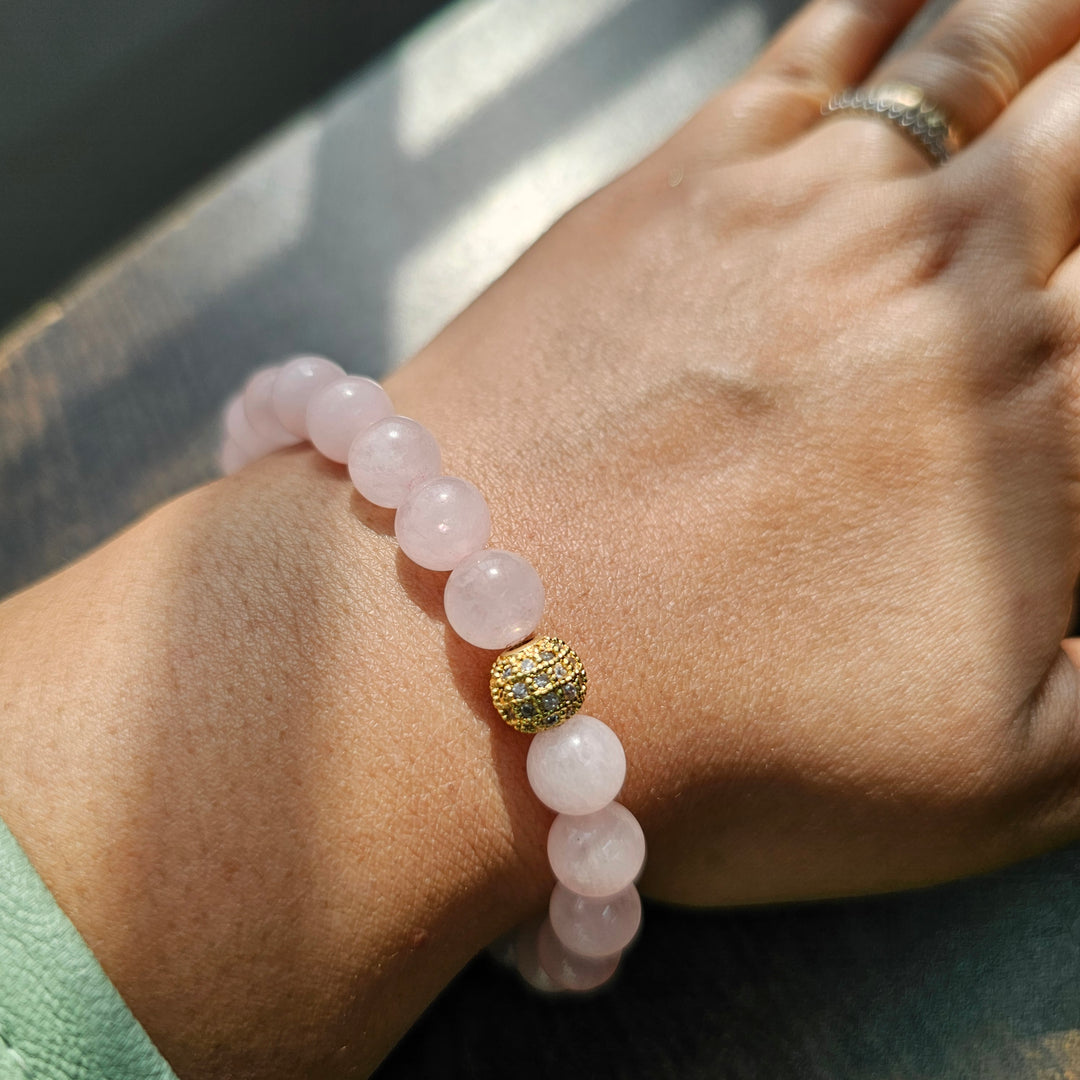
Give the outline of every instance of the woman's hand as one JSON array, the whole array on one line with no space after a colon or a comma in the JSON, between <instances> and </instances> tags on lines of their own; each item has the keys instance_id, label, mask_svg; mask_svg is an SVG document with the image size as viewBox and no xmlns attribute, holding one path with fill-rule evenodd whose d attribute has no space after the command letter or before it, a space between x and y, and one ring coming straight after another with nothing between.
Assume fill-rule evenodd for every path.
<instances>
[{"instance_id":1,"label":"woman's hand","mask_svg":"<svg viewBox=\"0 0 1080 1080\"><path fill-rule=\"evenodd\" d=\"M535 563L549 592L543 627L577 646L591 673L587 709L617 730L629 757L624 800L643 822L650 846L644 890L677 902L736 903L835 895L923 884L997 865L1080 835L1080 686L1062 639L1079 566L1080 366L1080 0L963 0L931 37L875 70L915 0L816 0L751 69L654 155L572 213L387 385L398 409L433 428L448 470L477 482L492 506L494 541ZM549 817L525 787L525 739L500 724L485 697L488 656L457 642L440 616L443 579L396 555L389 518L351 495L344 471L305 451L283 452L169 505L99 552L0 608L0 681L5 753L0 760L0 811L148 1030L184 1076L345 1076L372 1067L442 985L484 943L542 904L551 885L542 848ZM918 84L956 120L967 145L940 170L896 127L869 117L821 118L821 105L845 85L888 78Z\"/></svg>"},{"instance_id":2,"label":"woman's hand","mask_svg":"<svg viewBox=\"0 0 1080 1080\"><path fill-rule=\"evenodd\" d=\"M695 904L767 901L902 888L978 871L1065 841L1080 829L1080 718L1077 671L1061 649L1078 562L1080 256L1074 254L1080 203L1080 54L1066 55L1080 32L1080 4L1058 0L967 0L930 36L875 72L874 61L914 5L909 2L813 3L744 77L645 162L573 212L389 385L399 408L433 426L461 474L477 478L493 506L497 542L535 560L550 595L544 627L576 643L590 665L590 711L610 722L626 743L630 770L623 800L642 818L650 842L646 892ZM841 87L867 79L917 83L955 119L968 145L940 171L899 129L877 118L820 118L820 104Z\"/></svg>"}]
</instances>

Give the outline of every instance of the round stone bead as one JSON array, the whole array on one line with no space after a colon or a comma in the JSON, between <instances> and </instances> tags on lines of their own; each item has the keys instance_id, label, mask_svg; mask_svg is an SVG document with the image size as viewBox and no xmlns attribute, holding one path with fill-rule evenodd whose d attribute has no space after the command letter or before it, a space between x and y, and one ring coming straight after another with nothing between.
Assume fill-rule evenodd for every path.
<instances>
[{"instance_id":1,"label":"round stone bead","mask_svg":"<svg viewBox=\"0 0 1080 1080\"><path fill-rule=\"evenodd\" d=\"M245 415L251 427L265 442L278 448L296 444L302 440L284 428L278 419L272 403L272 392L280 369L275 366L259 369L250 376L245 385L242 393Z\"/></svg>"},{"instance_id":2,"label":"round stone bead","mask_svg":"<svg viewBox=\"0 0 1080 1080\"><path fill-rule=\"evenodd\" d=\"M486 549L465 557L454 569L446 583L444 591L445 614L453 630L466 641L482 649L505 649L533 635L543 613L544 589L537 572L524 558L506 551Z\"/></svg>"},{"instance_id":3,"label":"round stone bead","mask_svg":"<svg viewBox=\"0 0 1080 1080\"><path fill-rule=\"evenodd\" d=\"M614 895L606 897L585 897L571 891L560 883L555 886L549 904L549 919L555 933L564 946L572 952L585 957L598 958L616 955L628 946L635 936L641 924L641 901L636 887L632 884Z\"/></svg>"},{"instance_id":4,"label":"round stone bead","mask_svg":"<svg viewBox=\"0 0 1080 1080\"><path fill-rule=\"evenodd\" d=\"M349 448L348 467L353 484L361 495L378 506L396 508L403 502L411 489L441 474L441 454L435 437L424 427L412 419L394 415L378 420L357 435Z\"/></svg>"},{"instance_id":5,"label":"round stone bead","mask_svg":"<svg viewBox=\"0 0 1080 1080\"><path fill-rule=\"evenodd\" d=\"M273 386L272 403L276 416L284 428L299 439L308 439L306 412L313 394L323 387L345 376L344 370L337 364L323 357L303 355L292 358L282 365Z\"/></svg>"},{"instance_id":6,"label":"round stone bead","mask_svg":"<svg viewBox=\"0 0 1080 1080\"><path fill-rule=\"evenodd\" d=\"M398 509L395 518L395 533L404 554L422 567L439 571L452 570L467 556L483 548L490 535L491 524L489 511L481 492L468 481L453 476L442 476L425 482L412 490Z\"/></svg>"},{"instance_id":7,"label":"round stone bead","mask_svg":"<svg viewBox=\"0 0 1080 1080\"><path fill-rule=\"evenodd\" d=\"M617 796L625 779L626 763L625 754L617 735L597 718L578 713L553 730L539 732L532 740L527 757L527 773L532 790L545 805L559 813L571 815L585 815L600 810Z\"/></svg>"},{"instance_id":8,"label":"round stone bead","mask_svg":"<svg viewBox=\"0 0 1080 1080\"><path fill-rule=\"evenodd\" d=\"M595 989L607 981L614 975L620 960L619 952L602 958L590 958L575 954L566 948L554 931L550 922L546 919L537 936L536 952L540 967L557 987L567 990L584 991Z\"/></svg>"},{"instance_id":9,"label":"round stone bead","mask_svg":"<svg viewBox=\"0 0 1080 1080\"><path fill-rule=\"evenodd\" d=\"M270 452L274 447L260 437L251 426L246 416L242 394L236 394L229 400L224 411L223 422L226 438L232 441L246 454L249 462Z\"/></svg>"},{"instance_id":10,"label":"round stone bead","mask_svg":"<svg viewBox=\"0 0 1080 1080\"><path fill-rule=\"evenodd\" d=\"M645 856L645 841L641 827L632 813L620 804L613 801L599 811L583 816L558 815L549 830L547 848L550 865L557 879L569 889L583 896L606 897L621 891L636 879L642 868Z\"/></svg>"},{"instance_id":11,"label":"round stone bead","mask_svg":"<svg viewBox=\"0 0 1080 1080\"><path fill-rule=\"evenodd\" d=\"M538 951L538 923L533 919L520 926L516 934L514 948L515 963L519 974L533 988L544 992L553 993L561 989L548 974L540 962Z\"/></svg>"},{"instance_id":12,"label":"round stone bead","mask_svg":"<svg viewBox=\"0 0 1080 1080\"><path fill-rule=\"evenodd\" d=\"M370 379L356 376L345 376L327 384L312 395L307 408L306 420L309 439L318 451L332 461L343 464L347 461L350 446L356 435L371 424L393 412L389 397L378 383Z\"/></svg>"}]
</instances>

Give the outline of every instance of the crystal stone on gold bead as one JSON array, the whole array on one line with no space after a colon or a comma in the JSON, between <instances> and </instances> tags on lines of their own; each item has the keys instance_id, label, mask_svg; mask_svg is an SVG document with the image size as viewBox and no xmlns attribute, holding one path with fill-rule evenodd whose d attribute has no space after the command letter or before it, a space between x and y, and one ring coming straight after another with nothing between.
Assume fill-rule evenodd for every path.
<instances>
[{"instance_id":1,"label":"crystal stone on gold bead","mask_svg":"<svg viewBox=\"0 0 1080 1080\"><path fill-rule=\"evenodd\" d=\"M538 637L520 646L502 653L492 666L490 684L492 699L496 709L509 725L522 732L533 733L555 727L579 711L583 706L587 684L587 676L581 660L569 645L556 637Z\"/></svg>"}]
</instances>

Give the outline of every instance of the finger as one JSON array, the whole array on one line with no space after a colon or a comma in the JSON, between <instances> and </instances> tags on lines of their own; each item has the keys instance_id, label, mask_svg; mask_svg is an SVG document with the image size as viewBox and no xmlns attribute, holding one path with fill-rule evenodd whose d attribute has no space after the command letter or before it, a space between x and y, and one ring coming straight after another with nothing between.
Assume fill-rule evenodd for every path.
<instances>
[{"instance_id":1,"label":"finger","mask_svg":"<svg viewBox=\"0 0 1080 1080\"><path fill-rule=\"evenodd\" d=\"M1080 238L1080 45L1032 82L978 144L963 156L962 166L972 190L984 189L987 203L994 208L994 227L1011 231L1015 250L1023 251L1039 284L1048 280L1062 267L1061 281L1078 273L1064 262Z\"/></svg>"},{"instance_id":2,"label":"finger","mask_svg":"<svg viewBox=\"0 0 1080 1080\"><path fill-rule=\"evenodd\" d=\"M819 106L828 96L845 87L862 81L922 5L924 0L817 0L805 8L776 36L747 73L748 78L760 77L788 82L796 89L811 89Z\"/></svg>"},{"instance_id":3,"label":"finger","mask_svg":"<svg viewBox=\"0 0 1080 1080\"><path fill-rule=\"evenodd\" d=\"M1080 35L1080 0L961 0L924 38L885 61L868 79L869 88L895 82L916 86L950 118L961 145L970 144L992 124L1017 96L1021 89L1073 46ZM897 170L927 169L929 160L917 144L894 126ZM882 120L853 113L842 126L880 124Z\"/></svg>"},{"instance_id":4,"label":"finger","mask_svg":"<svg viewBox=\"0 0 1080 1080\"><path fill-rule=\"evenodd\" d=\"M707 128L711 142L721 137L726 146L753 153L787 142L821 120L821 107L839 90L863 80L926 0L813 0L784 27L745 74L701 110L690 126L700 133Z\"/></svg>"}]
</instances>

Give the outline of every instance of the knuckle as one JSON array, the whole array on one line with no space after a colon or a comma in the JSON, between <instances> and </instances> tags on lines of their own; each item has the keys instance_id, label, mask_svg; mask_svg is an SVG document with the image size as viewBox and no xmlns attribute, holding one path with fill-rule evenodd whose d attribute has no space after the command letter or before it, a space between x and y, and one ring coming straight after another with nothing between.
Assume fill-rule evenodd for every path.
<instances>
[{"instance_id":1,"label":"knuckle","mask_svg":"<svg viewBox=\"0 0 1080 1080\"><path fill-rule=\"evenodd\" d=\"M720 119L729 123L750 125L760 122L764 117L771 116L782 103L786 89L775 80L763 75L758 75L740 80L719 95L715 102Z\"/></svg>"},{"instance_id":2,"label":"knuckle","mask_svg":"<svg viewBox=\"0 0 1080 1080\"><path fill-rule=\"evenodd\" d=\"M816 55L796 50L788 50L779 56L765 68L763 74L772 79L789 94L805 95L819 102L825 100L829 96L830 88L823 74L820 58Z\"/></svg>"},{"instance_id":3,"label":"knuckle","mask_svg":"<svg viewBox=\"0 0 1080 1080\"><path fill-rule=\"evenodd\" d=\"M980 124L992 114L1001 111L1019 91L1023 82L1023 58L1016 53L1026 36L1016 24L1016 18L1006 11L989 12L944 26L926 46L918 66L926 69L915 73L918 85L940 86L946 95L974 112L972 119Z\"/></svg>"},{"instance_id":4,"label":"knuckle","mask_svg":"<svg viewBox=\"0 0 1080 1080\"><path fill-rule=\"evenodd\" d=\"M828 96L827 90L819 80L815 81L809 72L799 74L769 69L749 74L719 94L706 111L710 128L723 135L754 132L761 131L772 131L781 116L788 124L800 113L811 119L820 112L821 104Z\"/></svg>"},{"instance_id":5,"label":"knuckle","mask_svg":"<svg viewBox=\"0 0 1080 1080\"><path fill-rule=\"evenodd\" d=\"M966 80L970 77L976 78L982 88L994 93L1003 104L1018 92L1022 81L1016 55L1017 43L1026 39L1008 13L1000 12L988 13L944 29L934 44L934 50L944 62L959 70Z\"/></svg>"}]
</instances>

